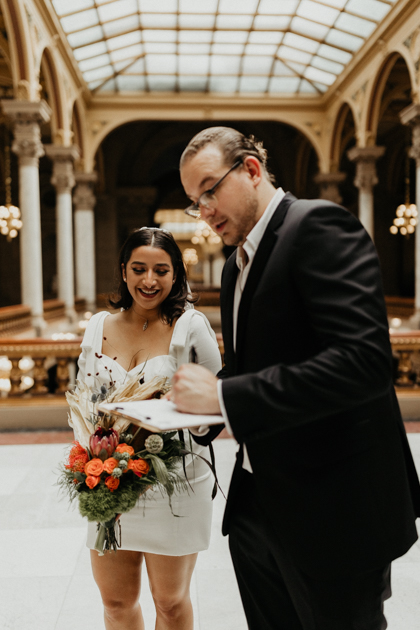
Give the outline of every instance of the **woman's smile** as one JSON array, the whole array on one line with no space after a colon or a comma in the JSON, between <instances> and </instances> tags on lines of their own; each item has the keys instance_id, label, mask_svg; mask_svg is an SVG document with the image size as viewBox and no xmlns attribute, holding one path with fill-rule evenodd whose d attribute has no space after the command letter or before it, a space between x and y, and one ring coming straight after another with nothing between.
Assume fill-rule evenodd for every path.
<instances>
[{"instance_id":1,"label":"woman's smile","mask_svg":"<svg viewBox=\"0 0 420 630\"><path fill-rule=\"evenodd\" d=\"M172 289L173 284L175 280L173 267L171 259L168 253L162 249L150 246L141 246L134 249L128 262L124 270L124 276L127 283L127 287L134 301L140 309L145 309L144 313L140 312L140 315L147 318L151 315L151 310L159 309L160 305L167 297Z\"/></svg>"},{"instance_id":2,"label":"woman's smile","mask_svg":"<svg viewBox=\"0 0 420 630\"><path fill-rule=\"evenodd\" d=\"M145 298L149 299L154 297L158 294L160 290L158 289L153 289L149 290L140 288L138 288L138 290Z\"/></svg>"}]
</instances>

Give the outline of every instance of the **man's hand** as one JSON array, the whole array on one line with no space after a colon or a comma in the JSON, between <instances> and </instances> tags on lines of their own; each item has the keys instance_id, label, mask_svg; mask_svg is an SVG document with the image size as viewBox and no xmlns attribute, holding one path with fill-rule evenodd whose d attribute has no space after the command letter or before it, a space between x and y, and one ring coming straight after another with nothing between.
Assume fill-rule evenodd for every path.
<instances>
[{"instance_id":1,"label":"man's hand","mask_svg":"<svg viewBox=\"0 0 420 630\"><path fill-rule=\"evenodd\" d=\"M184 364L177 370L172 379L172 389L169 393L169 397L175 404L178 411L188 413L217 415L221 413L217 392L217 378L208 369L196 364Z\"/></svg>"}]
</instances>

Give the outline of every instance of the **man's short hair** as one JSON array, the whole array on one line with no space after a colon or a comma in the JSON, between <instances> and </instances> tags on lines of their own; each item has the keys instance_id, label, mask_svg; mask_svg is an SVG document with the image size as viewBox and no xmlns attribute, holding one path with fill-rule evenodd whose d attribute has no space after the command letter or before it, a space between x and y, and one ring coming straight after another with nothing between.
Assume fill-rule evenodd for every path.
<instances>
[{"instance_id":1,"label":"man's short hair","mask_svg":"<svg viewBox=\"0 0 420 630\"><path fill-rule=\"evenodd\" d=\"M180 169L190 159L194 156L207 145L212 144L219 148L223 156L227 166L231 166L238 160L242 161L248 155L256 157L262 165L265 174L270 182L275 183L275 178L269 171L267 167L267 150L263 147L263 143L256 140L253 135L248 137L233 128L219 126L204 129L193 137L182 154L180 161Z\"/></svg>"}]
</instances>

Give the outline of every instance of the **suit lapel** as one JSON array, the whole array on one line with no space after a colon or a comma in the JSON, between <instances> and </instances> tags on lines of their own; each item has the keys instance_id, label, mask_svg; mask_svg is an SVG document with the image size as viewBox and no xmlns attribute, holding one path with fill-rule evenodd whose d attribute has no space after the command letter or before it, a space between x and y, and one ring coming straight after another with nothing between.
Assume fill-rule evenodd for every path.
<instances>
[{"instance_id":1,"label":"suit lapel","mask_svg":"<svg viewBox=\"0 0 420 630\"><path fill-rule=\"evenodd\" d=\"M225 355L225 363L229 366L233 367L234 357L233 330L233 316L234 296L238 270L236 263L236 250L227 261L224 271L224 278L222 283L221 296L222 327Z\"/></svg>"},{"instance_id":2,"label":"suit lapel","mask_svg":"<svg viewBox=\"0 0 420 630\"><path fill-rule=\"evenodd\" d=\"M236 349L236 360L238 361L240 353L243 348L243 339L246 329L247 317L254 294L276 241L277 237L275 232L282 224L290 206L296 199L291 193L287 193L277 208L266 229L256 252L242 295L238 313Z\"/></svg>"}]
</instances>

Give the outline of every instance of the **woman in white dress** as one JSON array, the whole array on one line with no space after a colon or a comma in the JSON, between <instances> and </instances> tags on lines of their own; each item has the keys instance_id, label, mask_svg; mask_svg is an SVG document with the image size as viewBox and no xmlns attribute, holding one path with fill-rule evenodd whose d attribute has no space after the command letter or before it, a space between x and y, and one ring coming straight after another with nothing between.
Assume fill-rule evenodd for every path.
<instances>
[{"instance_id":1,"label":"woman in white dress","mask_svg":"<svg viewBox=\"0 0 420 630\"><path fill-rule=\"evenodd\" d=\"M155 228L141 228L130 235L121 249L119 264L121 278L118 298L110 304L121 311L113 315L102 311L92 317L85 332L79 364L78 380L94 388L114 381L120 383L137 373L145 381L156 375L171 377L182 363L198 362L216 373L222 366L216 338L206 318L189 304L187 279L181 253L170 232ZM188 481L192 488L176 494L172 499L173 516L167 498L158 491L149 490L132 511L121 516L122 546L116 553L110 552L101 557L94 549L97 524L89 523L87 544L90 549L93 574L102 595L106 630L145 630L139 601L142 562L144 558L156 611L156 630L193 630L193 615L189 592L191 578L198 552L209 547L212 509L211 496L213 482L207 465L199 458L188 456L185 463ZM194 443L193 450L207 457L205 449ZM187 445L191 444L188 433L184 432Z\"/></svg>"}]
</instances>

